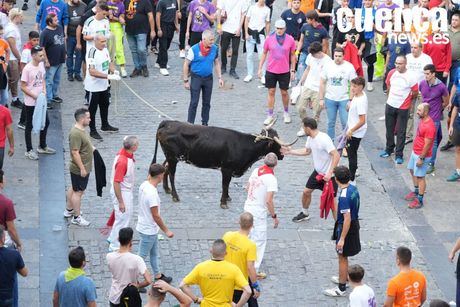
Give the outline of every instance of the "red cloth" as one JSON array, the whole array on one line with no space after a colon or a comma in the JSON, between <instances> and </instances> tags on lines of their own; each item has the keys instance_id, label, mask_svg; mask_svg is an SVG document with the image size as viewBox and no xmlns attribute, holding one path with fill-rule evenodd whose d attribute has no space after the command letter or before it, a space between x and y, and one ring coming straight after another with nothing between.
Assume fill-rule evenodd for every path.
<instances>
[{"instance_id":1,"label":"red cloth","mask_svg":"<svg viewBox=\"0 0 460 307\"><path fill-rule=\"evenodd\" d=\"M329 212L329 211L334 210L334 187L331 179L330 181L324 182L323 190L320 199L320 218L322 218L327 219ZM322 181L324 176L320 174L316 176L316 180L318 181Z\"/></svg>"},{"instance_id":2,"label":"red cloth","mask_svg":"<svg viewBox=\"0 0 460 307\"><path fill-rule=\"evenodd\" d=\"M211 47L208 47L204 46L203 42L202 41L199 43L200 53L205 57L210 53Z\"/></svg>"},{"instance_id":3,"label":"red cloth","mask_svg":"<svg viewBox=\"0 0 460 307\"><path fill-rule=\"evenodd\" d=\"M123 147L118 153L118 157L119 156L115 165L115 167L114 182L118 182L119 183L123 182L124 176L126 175L128 164L128 158L133 159L134 161L134 157L132 153L128 153Z\"/></svg>"},{"instance_id":4,"label":"red cloth","mask_svg":"<svg viewBox=\"0 0 460 307\"><path fill-rule=\"evenodd\" d=\"M7 135L6 134L6 127L12 124L12 118L10 110L4 106L0 106L0 148L4 148Z\"/></svg>"},{"instance_id":5,"label":"red cloth","mask_svg":"<svg viewBox=\"0 0 460 307\"><path fill-rule=\"evenodd\" d=\"M272 169L266 165L264 165L258 168L258 176L261 176L267 174L274 174L273 169Z\"/></svg>"},{"instance_id":6,"label":"red cloth","mask_svg":"<svg viewBox=\"0 0 460 307\"><path fill-rule=\"evenodd\" d=\"M433 41L433 33L427 37L428 41L423 47L423 52L430 56L436 69L436 71L441 72L450 72L452 55L452 48L450 40L447 44L441 43L437 41Z\"/></svg>"},{"instance_id":7,"label":"red cloth","mask_svg":"<svg viewBox=\"0 0 460 307\"><path fill-rule=\"evenodd\" d=\"M112 210L112 212L106 224L107 226L112 227L115 221L115 217L114 210Z\"/></svg>"},{"instance_id":8,"label":"red cloth","mask_svg":"<svg viewBox=\"0 0 460 307\"><path fill-rule=\"evenodd\" d=\"M344 60L345 60L351 63L354 67L358 76L362 77L364 76L363 71L362 62L360 57L358 54L358 49L354 44L347 42L344 49Z\"/></svg>"},{"instance_id":9,"label":"red cloth","mask_svg":"<svg viewBox=\"0 0 460 307\"><path fill-rule=\"evenodd\" d=\"M423 151L423 150L425 143L425 138L431 139L434 141L436 134L436 129L435 125L433 121L429 116L426 120L421 120L417 128L416 136L414 140L413 149L413 150L416 155L420 155ZM431 158L432 154L433 142L426 156Z\"/></svg>"},{"instance_id":10,"label":"red cloth","mask_svg":"<svg viewBox=\"0 0 460 307\"><path fill-rule=\"evenodd\" d=\"M8 231L6 222L13 221L16 219L16 216L13 203L11 200L2 194L0 194L0 226L2 226L6 231L7 229Z\"/></svg>"}]
</instances>

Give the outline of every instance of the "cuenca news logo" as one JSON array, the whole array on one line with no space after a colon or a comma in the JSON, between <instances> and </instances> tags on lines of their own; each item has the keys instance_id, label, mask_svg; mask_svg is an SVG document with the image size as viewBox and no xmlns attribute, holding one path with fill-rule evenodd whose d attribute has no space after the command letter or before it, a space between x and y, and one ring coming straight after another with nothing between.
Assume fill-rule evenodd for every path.
<instances>
[{"instance_id":1,"label":"cuenca news logo","mask_svg":"<svg viewBox=\"0 0 460 307\"><path fill-rule=\"evenodd\" d=\"M393 9L383 8L377 9L373 15L373 8L365 8L354 12L349 8L340 8L337 12L337 20L342 22L337 22L338 29L344 34L352 29L352 23L347 17L354 16L356 21L355 27L358 32L370 32L375 30L380 33L387 33L387 37L389 41L404 44L408 42L410 44L419 42L423 44L431 43L436 44L449 44L447 10L443 8L433 8L429 10L425 8L414 7L405 9L399 8Z\"/></svg>"}]
</instances>

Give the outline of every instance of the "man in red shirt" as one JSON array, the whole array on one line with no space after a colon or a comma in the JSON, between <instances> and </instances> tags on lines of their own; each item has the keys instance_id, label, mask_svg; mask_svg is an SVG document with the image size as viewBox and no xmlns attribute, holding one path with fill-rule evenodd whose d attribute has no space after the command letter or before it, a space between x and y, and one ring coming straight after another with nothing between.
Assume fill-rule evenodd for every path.
<instances>
[{"instance_id":1,"label":"man in red shirt","mask_svg":"<svg viewBox=\"0 0 460 307\"><path fill-rule=\"evenodd\" d=\"M12 118L10 110L4 106L0 104L0 170L4 169L3 168L5 145L6 138L8 138L9 146L8 155L11 157L14 153L14 141L12 125Z\"/></svg>"},{"instance_id":2,"label":"man in red shirt","mask_svg":"<svg viewBox=\"0 0 460 307\"><path fill-rule=\"evenodd\" d=\"M416 136L414 140L413 148L409 162L407 167L411 173L414 186L414 191L405 196L405 200L412 202L407 206L412 209L417 209L423 207L423 198L426 188L426 182L425 178L429 163L431 160L433 144L436 133L436 127L432 118L428 115L430 107L429 103L422 103L417 108L417 114L420 120L417 130Z\"/></svg>"},{"instance_id":3,"label":"man in red shirt","mask_svg":"<svg viewBox=\"0 0 460 307\"><path fill-rule=\"evenodd\" d=\"M438 29L428 36L428 41L423 47L423 52L430 56L432 59L436 69L436 78L437 78L447 85L447 79L448 79L452 63L451 64L452 54L452 46L450 41L440 43L438 40L434 39L434 36L438 36L442 34Z\"/></svg>"},{"instance_id":4,"label":"man in red shirt","mask_svg":"<svg viewBox=\"0 0 460 307\"><path fill-rule=\"evenodd\" d=\"M3 170L0 170L0 226L7 231L6 236L5 245L9 246L13 246L20 252L22 248L22 244L16 229L14 222L16 216L13 202L2 193L4 188L5 182L4 174Z\"/></svg>"}]
</instances>

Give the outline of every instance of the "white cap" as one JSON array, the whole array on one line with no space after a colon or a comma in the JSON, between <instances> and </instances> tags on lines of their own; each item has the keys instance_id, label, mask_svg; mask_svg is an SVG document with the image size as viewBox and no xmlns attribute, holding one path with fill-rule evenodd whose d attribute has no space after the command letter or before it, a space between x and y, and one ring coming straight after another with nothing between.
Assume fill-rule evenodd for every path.
<instances>
[{"instance_id":1,"label":"white cap","mask_svg":"<svg viewBox=\"0 0 460 307\"><path fill-rule=\"evenodd\" d=\"M275 28L286 28L286 24L284 20L280 19L276 21L275 24Z\"/></svg>"}]
</instances>

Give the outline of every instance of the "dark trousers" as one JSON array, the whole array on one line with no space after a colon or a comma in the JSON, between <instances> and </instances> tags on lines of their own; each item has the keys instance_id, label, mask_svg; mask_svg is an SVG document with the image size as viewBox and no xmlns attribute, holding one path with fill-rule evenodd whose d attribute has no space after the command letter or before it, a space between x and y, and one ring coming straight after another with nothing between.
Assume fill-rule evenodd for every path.
<instances>
[{"instance_id":1,"label":"dark trousers","mask_svg":"<svg viewBox=\"0 0 460 307\"><path fill-rule=\"evenodd\" d=\"M25 113L25 107L23 107L21 111L20 116L19 123L24 124L25 124L26 120Z\"/></svg>"},{"instance_id":2,"label":"dark trousers","mask_svg":"<svg viewBox=\"0 0 460 307\"><path fill-rule=\"evenodd\" d=\"M436 78L437 78L441 81L446 85L448 85L447 81L448 79L448 77L444 77L443 74L444 73L440 71L436 71L435 74Z\"/></svg>"},{"instance_id":3,"label":"dark trousers","mask_svg":"<svg viewBox=\"0 0 460 307\"><path fill-rule=\"evenodd\" d=\"M189 45L192 46L200 42L202 38L202 32L195 32L191 31L190 34L190 36Z\"/></svg>"},{"instance_id":4,"label":"dark trousers","mask_svg":"<svg viewBox=\"0 0 460 307\"><path fill-rule=\"evenodd\" d=\"M373 82L374 69L374 65L377 59L377 55L375 54L373 54L368 56L363 60L366 62L367 66L367 72L368 82Z\"/></svg>"},{"instance_id":5,"label":"dark trousers","mask_svg":"<svg viewBox=\"0 0 460 307\"><path fill-rule=\"evenodd\" d=\"M252 291L252 293L247 303L249 307L258 307L258 303L257 299L253 297L254 293L254 291ZM243 291L241 290L234 290L233 298L233 302L236 303L239 301L243 293Z\"/></svg>"},{"instance_id":6,"label":"dark trousers","mask_svg":"<svg viewBox=\"0 0 460 307\"><path fill-rule=\"evenodd\" d=\"M182 12L182 17L180 20L179 42L179 49L184 51L186 44L189 44L189 42L186 42L186 38L185 36L187 29L187 12Z\"/></svg>"},{"instance_id":7,"label":"dark trousers","mask_svg":"<svg viewBox=\"0 0 460 307\"><path fill-rule=\"evenodd\" d=\"M200 95L201 91L203 95L202 100L202 108L201 112L202 122L203 125L208 125L210 108L211 97L213 84L213 78L212 74L207 77L201 77L197 75L192 73L191 77L190 86L191 99L188 111L188 122L193 124L195 120L197 107L199 102Z\"/></svg>"},{"instance_id":8,"label":"dark trousers","mask_svg":"<svg viewBox=\"0 0 460 307\"><path fill-rule=\"evenodd\" d=\"M240 41L240 37L233 34L227 32L223 32L221 36L221 61L222 67L226 69L227 61L227 50L231 41L232 49L232 53L230 67L231 70L235 70L235 69L237 65L238 53Z\"/></svg>"},{"instance_id":9,"label":"dark trousers","mask_svg":"<svg viewBox=\"0 0 460 307\"><path fill-rule=\"evenodd\" d=\"M1 148L0 149L0 170L4 169L3 168L4 158L5 147Z\"/></svg>"},{"instance_id":10,"label":"dark trousers","mask_svg":"<svg viewBox=\"0 0 460 307\"><path fill-rule=\"evenodd\" d=\"M361 140L361 138L352 137L352 138L347 140L347 145L346 145L349 163L349 168L351 175L349 180L354 181L357 168L358 168L358 156L357 154L358 150Z\"/></svg>"},{"instance_id":11,"label":"dark trousers","mask_svg":"<svg viewBox=\"0 0 460 307\"><path fill-rule=\"evenodd\" d=\"M108 126L108 120L109 98L109 89L99 92L90 92L89 97L90 102L88 110L89 110L90 114L91 121L89 126L91 131L96 131L96 123L95 116L98 106L99 106L101 122L103 127Z\"/></svg>"},{"instance_id":12,"label":"dark trousers","mask_svg":"<svg viewBox=\"0 0 460 307\"><path fill-rule=\"evenodd\" d=\"M391 153L395 150L396 157L403 157L403 152L405 143L406 135L407 122L409 117L409 109L404 110L395 108L387 104L386 103L385 115L386 137L386 152ZM396 133L396 144L395 146L394 134Z\"/></svg>"},{"instance_id":13,"label":"dark trousers","mask_svg":"<svg viewBox=\"0 0 460 307\"><path fill-rule=\"evenodd\" d=\"M159 64L160 68L167 68L168 58L168 50L171 44L172 40L174 36L175 27L174 23L162 23L161 28L163 33L162 37L158 37L159 43L159 51L157 59L157 63Z\"/></svg>"},{"instance_id":14,"label":"dark trousers","mask_svg":"<svg viewBox=\"0 0 460 307\"><path fill-rule=\"evenodd\" d=\"M32 144L31 136L32 126L33 113L34 113L35 106L28 106L24 105L26 121L25 134L26 150L29 151L33 149ZM40 139L39 146L43 149L47 147L46 139L47 131L49 125L49 121L48 114L46 114L46 120L44 129L40 131Z\"/></svg>"}]
</instances>

